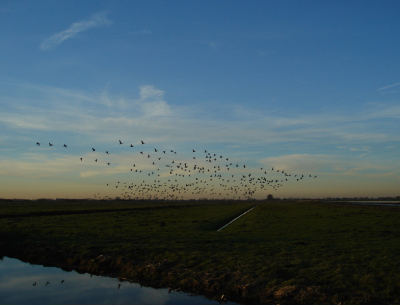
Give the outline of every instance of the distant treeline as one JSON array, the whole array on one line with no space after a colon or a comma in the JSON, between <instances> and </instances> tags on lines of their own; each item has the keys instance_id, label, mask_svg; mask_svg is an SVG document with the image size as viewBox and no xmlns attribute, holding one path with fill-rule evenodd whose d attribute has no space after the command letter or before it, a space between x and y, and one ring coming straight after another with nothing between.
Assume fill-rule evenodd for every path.
<instances>
[{"instance_id":1,"label":"distant treeline","mask_svg":"<svg viewBox=\"0 0 400 305\"><path fill-rule=\"evenodd\" d=\"M93 202L100 201L98 202L122 201L145 202L178 202L176 201L185 202L214 201L219 201L223 202L228 201L263 201L268 200L297 201L302 200L319 201L317 200L330 201L328 200L337 201L339 200L344 201L400 201L400 195L395 197L334 197L312 198L291 197L287 198L267 198L257 199L253 198L241 199L210 199L206 198L192 199L173 199L169 200L167 199L127 199L116 197L117 198L97 199L85 198L77 199L61 198L53 199L49 198L29 199L17 199L19 198L10 199L0 198L0 201L6 201L10 202L15 201L23 201L28 202L37 201L41 202L52 201L75 202L81 202L85 201L89 202Z\"/></svg>"}]
</instances>

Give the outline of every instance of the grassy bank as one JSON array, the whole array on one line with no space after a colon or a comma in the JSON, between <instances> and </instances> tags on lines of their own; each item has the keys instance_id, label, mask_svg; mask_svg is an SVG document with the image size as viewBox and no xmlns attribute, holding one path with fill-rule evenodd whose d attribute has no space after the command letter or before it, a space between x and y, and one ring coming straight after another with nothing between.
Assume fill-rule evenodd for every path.
<instances>
[{"instance_id":1,"label":"grassy bank","mask_svg":"<svg viewBox=\"0 0 400 305\"><path fill-rule=\"evenodd\" d=\"M28 259L73 266L96 273L113 274L156 286L167 286L189 290L219 298L223 295L242 303L319 304L365 304L370 303L391 304L400 301L400 217L400 208L335 205L308 203L265 202L220 232L216 230L255 204L249 203L210 204L192 205L180 203L148 204L125 204L101 205L94 203L83 205L41 203L33 204L28 202L19 204L7 203L0 207L0 229L1 254Z\"/></svg>"}]
</instances>

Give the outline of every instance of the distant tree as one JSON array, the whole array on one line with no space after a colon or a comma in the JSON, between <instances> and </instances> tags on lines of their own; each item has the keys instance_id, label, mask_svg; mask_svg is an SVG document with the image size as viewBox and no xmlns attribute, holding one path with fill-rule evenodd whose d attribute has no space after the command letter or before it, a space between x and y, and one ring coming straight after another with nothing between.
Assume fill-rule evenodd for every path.
<instances>
[{"instance_id":1,"label":"distant tree","mask_svg":"<svg viewBox=\"0 0 400 305\"><path fill-rule=\"evenodd\" d=\"M274 199L272 194L268 194L267 199L268 200L273 200Z\"/></svg>"}]
</instances>

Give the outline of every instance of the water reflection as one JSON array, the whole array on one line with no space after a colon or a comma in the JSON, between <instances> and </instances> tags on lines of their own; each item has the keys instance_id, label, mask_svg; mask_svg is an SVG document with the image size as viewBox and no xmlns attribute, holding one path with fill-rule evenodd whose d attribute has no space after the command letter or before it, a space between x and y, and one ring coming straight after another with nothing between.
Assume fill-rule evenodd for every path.
<instances>
[{"instance_id":1,"label":"water reflection","mask_svg":"<svg viewBox=\"0 0 400 305\"><path fill-rule=\"evenodd\" d=\"M0 304L5 305L23 305L28 304L33 305L38 304L42 305L49 304L80 304L84 305L97 304L112 304L123 305L127 304L144 305L150 304L159 305L178 305L182 304L209 305L216 305L220 303L197 296L194 297L184 293L174 292L168 293L168 289L154 289L127 282L121 282L116 279L98 276L91 276L88 274L80 274L74 271L67 272L55 267L45 267L37 265L31 265L15 259L4 257L0 264ZM231 302L226 304L236 304Z\"/></svg>"}]
</instances>

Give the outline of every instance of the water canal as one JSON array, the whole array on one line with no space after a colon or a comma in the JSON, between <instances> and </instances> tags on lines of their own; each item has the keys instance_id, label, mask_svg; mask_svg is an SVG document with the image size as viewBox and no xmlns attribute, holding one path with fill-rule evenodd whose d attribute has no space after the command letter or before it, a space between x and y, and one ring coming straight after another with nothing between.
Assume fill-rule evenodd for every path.
<instances>
[{"instance_id":1,"label":"water canal","mask_svg":"<svg viewBox=\"0 0 400 305\"><path fill-rule=\"evenodd\" d=\"M209 300L204 297L190 294L172 291L169 293L168 289L155 289L141 286L137 284L118 280L118 279L92 275L88 274L80 274L74 271L69 272L55 267L47 267L25 263L19 260L5 257L0 262L0 305L18 305L75 304L90 305L94 304L143 305L178 305L183 304L206 305L216 305L221 303L214 300ZM237 303L228 302L224 304L233 305Z\"/></svg>"}]
</instances>

